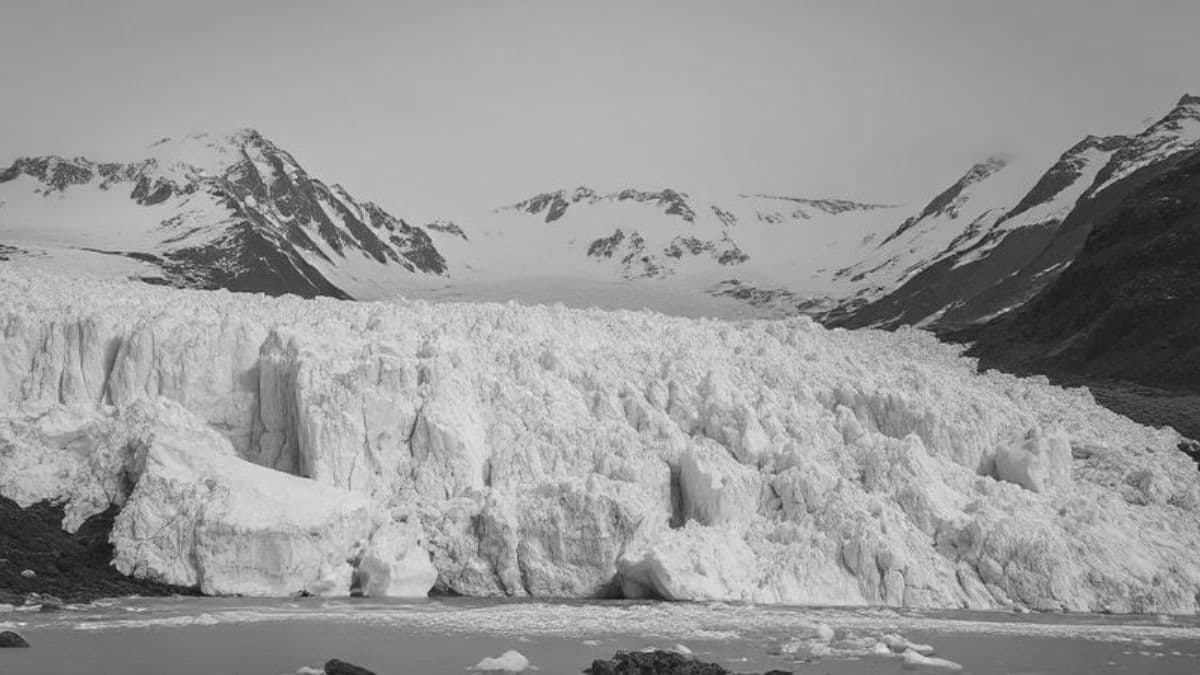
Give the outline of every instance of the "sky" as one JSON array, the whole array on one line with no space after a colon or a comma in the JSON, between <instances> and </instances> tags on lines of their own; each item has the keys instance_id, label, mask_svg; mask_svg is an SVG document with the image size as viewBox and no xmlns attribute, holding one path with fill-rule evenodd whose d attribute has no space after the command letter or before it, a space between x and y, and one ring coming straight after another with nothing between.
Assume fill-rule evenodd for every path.
<instances>
[{"instance_id":1,"label":"sky","mask_svg":"<svg viewBox=\"0 0 1200 675\"><path fill-rule=\"evenodd\" d=\"M665 187L912 203L927 200L988 154L1050 160L1085 135L1135 131L1166 112L1184 92L1200 93L1200 2L1192 0L1123 1L1092 0L678 1L486 1L374 2L110 0L106 1L0 0L0 165L24 155L60 154L101 160L138 158L145 147L163 136L254 127L292 153L310 173L404 216L448 216L509 204L546 190L586 185L602 190Z\"/></svg>"}]
</instances>

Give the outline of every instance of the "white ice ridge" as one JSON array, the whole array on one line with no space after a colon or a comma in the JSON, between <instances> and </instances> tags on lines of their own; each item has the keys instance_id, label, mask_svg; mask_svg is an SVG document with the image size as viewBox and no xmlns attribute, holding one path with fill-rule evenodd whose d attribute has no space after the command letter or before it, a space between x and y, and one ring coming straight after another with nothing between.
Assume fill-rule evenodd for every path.
<instances>
[{"instance_id":1,"label":"white ice ridge","mask_svg":"<svg viewBox=\"0 0 1200 675\"><path fill-rule=\"evenodd\" d=\"M123 506L113 537L121 570L215 592L275 595L291 592L419 595L433 585L467 595L628 596L815 604L1060 608L1125 612L1196 612L1200 587L1200 473L1177 448L1178 433L1143 427L1099 407L1088 393L995 373L975 374L974 363L925 333L826 330L806 319L747 322L682 319L654 314L492 304L362 303L174 290L117 282L52 277L25 266L4 266L0 279L0 492L24 505L45 498L68 500L68 529L112 502Z\"/></svg>"}]
</instances>

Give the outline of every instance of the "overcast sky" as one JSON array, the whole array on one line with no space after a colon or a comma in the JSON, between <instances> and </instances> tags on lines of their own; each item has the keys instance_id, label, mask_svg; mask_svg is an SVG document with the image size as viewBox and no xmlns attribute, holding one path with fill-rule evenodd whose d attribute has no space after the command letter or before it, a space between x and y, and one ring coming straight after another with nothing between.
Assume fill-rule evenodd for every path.
<instances>
[{"instance_id":1,"label":"overcast sky","mask_svg":"<svg viewBox=\"0 0 1200 675\"><path fill-rule=\"evenodd\" d=\"M314 174L403 215L458 212L510 203L544 190L586 184L602 189L627 186L746 191L898 202L925 200L987 154L1000 152L1029 157L1054 156L1085 134L1136 130L1146 118L1161 116L1184 91L1200 92L1200 1L1056 1L616 2L334 2L96 1L0 0L0 165L20 155L53 153L127 159L161 136L252 126L278 142Z\"/></svg>"}]
</instances>

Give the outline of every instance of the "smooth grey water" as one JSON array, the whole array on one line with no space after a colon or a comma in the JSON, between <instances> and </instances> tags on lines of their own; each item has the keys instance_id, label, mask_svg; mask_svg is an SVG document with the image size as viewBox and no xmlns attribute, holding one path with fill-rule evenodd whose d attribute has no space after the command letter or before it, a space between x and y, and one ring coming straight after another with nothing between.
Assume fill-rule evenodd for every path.
<instances>
[{"instance_id":1,"label":"smooth grey water","mask_svg":"<svg viewBox=\"0 0 1200 675\"><path fill-rule=\"evenodd\" d=\"M514 648L529 658L542 674L577 673L593 659L611 656L616 650L683 645L700 657L743 672L778 668L803 673L876 675L908 673L900 657L872 655L866 647L884 633L898 633L912 641L934 645L938 656L960 663L968 674L1078 673L1082 674L1129 673L1200 674L1200 623L1196 617L1064 615L911 611L665 603L505 601L456 598L413 602L210 599L126 600L57 613L11 612L0 614L0 629L15 629L30 641L33 648L0 650L0 674L280 675L336 657L371 668L381 674L463 674L482 659ZM811 657L815 626L823 622L836 630L831 655Z\"/></svg>"}]
</instances>

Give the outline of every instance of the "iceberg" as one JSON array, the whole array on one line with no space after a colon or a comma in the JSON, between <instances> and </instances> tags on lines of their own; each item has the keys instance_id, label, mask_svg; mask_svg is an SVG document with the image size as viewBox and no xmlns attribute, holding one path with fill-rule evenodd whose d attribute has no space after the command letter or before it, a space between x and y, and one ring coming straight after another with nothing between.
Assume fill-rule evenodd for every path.
<instances>
[{"instance_id":1,"label":"iceberg","mask_svg":"<svg viewBox=\"0 0 1200 675\"><path fill-rule=\"evenodd\" d=\"M54 275L16 261L0 270L0 493L24 505L46 498L66 502L67 530L114 503L122 508L112 535L118 569L215 593L423 595L431 588L471 595L626 597L777 603L1195 613L1200 592L1200 478L1173 430L1147 428L1098 406L1088 392L994 372L976 373L974 361L922 331L827 330L806 318L737 322L546 306L397 301L368 303L168 289L126 282Z\"/></svg>"}]
</instances>

